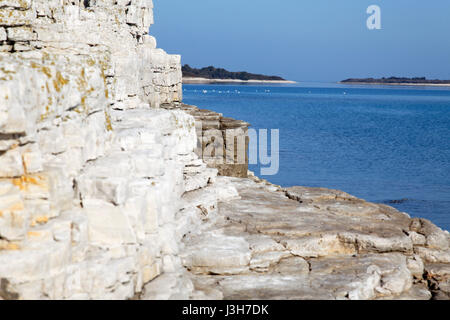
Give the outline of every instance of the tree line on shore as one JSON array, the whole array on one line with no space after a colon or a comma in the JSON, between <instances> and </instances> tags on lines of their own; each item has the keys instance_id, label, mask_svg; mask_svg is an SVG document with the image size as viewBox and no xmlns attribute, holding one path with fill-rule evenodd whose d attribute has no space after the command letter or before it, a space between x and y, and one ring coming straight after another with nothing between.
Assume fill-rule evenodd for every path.
<instances>
[{"instance_id":1,"label":"tree line on shore","mask_svg":"<svg viewBox=\"0 0 450 320\"><path fill-rule=\"evenodd\" d=\"M426 77L416 77L412 78L402 77L392 77L386 78L384 77L380 79L372 78L362 78L360 79L356 78L352 78L341 81L341 83L387 83L385 84L394 83L398 83L421 84L450 84L450 80L434 80L426 79Z\"/></svg>"},{"instance_id":2,"label":"tree line on shore","mask_svg":"<svg viewBox=\"0 0 450 320\"><path fill-rule=\"evenodd\" d=\"M226 70L222 68L216 68L212 66L207 67L199 69L191 67L187 64L182 67L183 77L192 78L220 79L243 80L260 80L281 81L286 80L278 76L269 76L258 74L254 74L242 71L243 72L231 72Z\"/></svg>"}]
</instances>

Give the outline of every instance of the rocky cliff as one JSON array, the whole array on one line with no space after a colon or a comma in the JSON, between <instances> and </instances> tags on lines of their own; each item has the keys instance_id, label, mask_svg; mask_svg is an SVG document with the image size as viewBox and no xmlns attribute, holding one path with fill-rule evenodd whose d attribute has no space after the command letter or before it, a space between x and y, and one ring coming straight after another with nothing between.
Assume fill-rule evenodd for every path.
<instances>
[{"instance_id":1,"label":"rocky cliff","mask_svg":"<svg viewBox=\"0 0 450 320\"><path fill-rule=\"evenodd\" d=\"M216 176L217 171L206 167L193 152L197 143L194 119L183 112L158 109L159 105L182 100L180 56L172 56L157 48L155 40L148 33L153 20L151 0L100 0L96 1L36 0L0 0L0 298L65 298L132 298L147 283L162 273L178 272L182 265L178 257L180 238L195 226L195 208L183 201L182 194L203 187Z\"/></svg>"},{"instance_id":2,"label":"rocky cliff","mask_svg":"<svg viewBox=\"0 0 450 320\"><path fill-rule=\"evenodd\" d=\"M224 133L229 130L246 141L246 123L225 118L221 115L182 104L180 56L170 56L157 47L155 39L148 33L153 20L151 0L0 0L0 299L101 299L276 298L336 298L351 299L447 297L449 290L450 260L449 235L426 220L412 219L390 207L368 203L338 191L302 188L283 189L254 177L247 178L247 164L232 157L226 164L204 156L204 149L212 143L203 132L212 128L224 142L218 144L224 158L237 146Z\"/></svg>"}]
</instances>

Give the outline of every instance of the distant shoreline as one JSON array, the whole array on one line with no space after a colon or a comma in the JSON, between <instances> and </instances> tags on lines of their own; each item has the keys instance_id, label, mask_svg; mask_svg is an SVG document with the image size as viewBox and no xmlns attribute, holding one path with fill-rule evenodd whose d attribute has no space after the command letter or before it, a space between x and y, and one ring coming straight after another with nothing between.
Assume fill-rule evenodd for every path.
<instances>
[{"instance_id":1,"label":"distant shoreline","mask_svg":"<svg viewBox=\"0 0 450 320\"><path fill-rule=\"evenodd\" d=\"M228 79L213 79L188 77L183 77L182 81L184 85L185 84L207 84L226 83L230 83L245 84L249 83L260 84L295 84L298 82L286 80L250 80Z\"/></svg>"},{"instance_id":2,"label":"distant shoreline","mask_svg":"<svg viewBox=\"0 0 450 320\"><path fill-rule=\"evenodd\" d=\"M354 84L377 85L389 85L402 86L400 85L409 86L450 86L450 80L427 79L426 77L415 77L411 78L405 77L390 77L388 78L384 77L382 78L351 78L338 82L341 84Z\"/></svg>"},{"instance_id":3,"label":"distant shoreline","mask_svg":"<svg viewBox=\"0 0 450 320\"><path fill-rule=\"evenodd\" d=\"M433 86L446 87L450 87L450 83L440 83L442 84L436 83L398 83L378 82L374 82L354 81L340 81L337 83L341 84L345 84L366 85L383 85L387 86L391 85L400 86Z\"/></svg>"}]
</instances>

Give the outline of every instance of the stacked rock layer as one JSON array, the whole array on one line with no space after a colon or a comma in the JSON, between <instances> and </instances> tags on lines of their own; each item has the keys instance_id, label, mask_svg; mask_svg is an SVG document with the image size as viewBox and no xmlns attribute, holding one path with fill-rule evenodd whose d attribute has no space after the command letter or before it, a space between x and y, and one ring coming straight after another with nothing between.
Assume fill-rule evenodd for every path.
<instances>
[{"instance_id":1,"label":"stacked rock layer","mask_svg":"<svg viewBox=\"0 0 450 320\"><path fill-rule=\"evenodd\" d=\"M38 0L0 0L0 297L22 299L131 298L142 290L143 285L163 273L176 273L182 271L178 256L180 239L195 224L189 220L201 209L183 204L183 193L206 186L217 175L217 170L207 168L194 152L197 142L194 119L183 112L158 109L160 104L180 101L182 97L180 57L169 55L156 47L155 39L148 34L153 18L151 0L102 0L94 1Z\"/></svg>"},{"instance_id":2,"label":"stacked rock layer","mask_svg":"<svg viewBox=\"0 0 450 320\"><path fill-rule=\"evenodd\" d=\"M182 110L188 114L192 115L195 119L198 144L195 152L209 167L218 169L219 175L224 176L243 178L248 178L248 151L249 143L248 128L250 124L241 120L237 120L223 116L223 114L189 105L176 103L160 105L162 108L170 110Z\"/></svg>"}]
</instances>

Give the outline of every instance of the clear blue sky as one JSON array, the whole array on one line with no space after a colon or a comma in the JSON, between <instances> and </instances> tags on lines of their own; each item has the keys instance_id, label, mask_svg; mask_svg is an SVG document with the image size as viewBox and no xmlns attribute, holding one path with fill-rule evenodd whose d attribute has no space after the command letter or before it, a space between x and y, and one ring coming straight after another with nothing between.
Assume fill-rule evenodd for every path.
<instances>
[{"instance_id":1,"label":"clear blue sky","mask_svg":"<svg viewBox=\"0 0 450 320\"><path fill-rule=\"evenodd\" d=\"M450 79L450 0L271 0L154 0L155 10L155 23L149 31L158 39L158 46L171 53L182 54L182 62L195 67L210 66L223 67L232 71L245 71L283 76L288 79L303 81L336 81L351 77L414 76L424 76L431 78ZM367 30L367 7L373 4L380 5L382 16L382 30Z\"/></svg>"}]
</instances>

